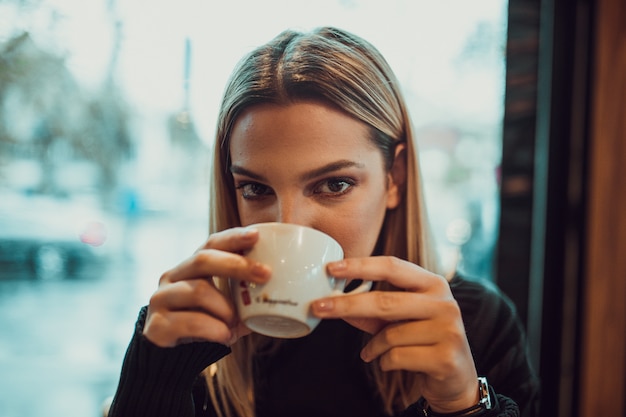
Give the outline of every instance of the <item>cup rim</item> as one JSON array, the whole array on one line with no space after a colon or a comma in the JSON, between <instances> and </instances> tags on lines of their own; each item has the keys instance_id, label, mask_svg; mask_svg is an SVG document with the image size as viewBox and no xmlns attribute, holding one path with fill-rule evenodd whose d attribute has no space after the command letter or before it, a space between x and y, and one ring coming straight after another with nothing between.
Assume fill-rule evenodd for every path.
<instances>
[{"instance_id":1,"label":"cup rim","mask_svg":"<svg viewBox=\"0 0 626 417\"><path fill-rule=\"evenodd\" d=\"M324 232L320 230L307 226L294 223L276 222L262 222L260 223L256 223L244 226L246 228L269 228L290 229L295 228L307 230L310 233L314 233L324 237L328 238L338 245L343 253L343 248L335 238Z\"/></svg>"}]
</instances>

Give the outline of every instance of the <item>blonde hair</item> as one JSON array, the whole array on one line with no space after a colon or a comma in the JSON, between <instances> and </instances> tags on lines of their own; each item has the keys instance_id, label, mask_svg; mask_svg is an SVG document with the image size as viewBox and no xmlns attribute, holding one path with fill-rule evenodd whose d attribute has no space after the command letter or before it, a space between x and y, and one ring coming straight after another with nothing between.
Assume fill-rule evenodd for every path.
<instances>
[{"instance_id":1,"label":"blonde hair","mask_svg":"<svg viewBox=\"0 0 626 417\"><path fill-rule=\"evenodd\" d=\"M262 103L286 104L300 100L317 100L335 107L371 127L371 139L384 155L387 170L391 168L397 143L405 143L407 153L407 177L402 202L396 209L388 211L378 239L376 254L396 256L438 273L438 265L430 244L428 225L425 215L415 142L406 106L397 81L387 62L375 47L359 37L336 28L324 27L305 33L287 30L268 43L254 50L240 61L227 85L218 118L211 184L210 233L241 225L237 213L236 197L233 180L229 171L229 141L231 130L239 115L251 106ZM254 417L254 391L252 369L252 357L259 349L276 341L254 334L242 339L232 346L232 353L221 360L215 369L205 372L210 394L220 416ZM382 372L376 362L369 367L384 402L387 413L392 414L394 410L405 408L419 397L414 374L400 371ZM228 284L224 279L216 278L217 285L227 293ZM377 285L378 290L391 290L390 284Z\"/></svg>"}]
</instances>

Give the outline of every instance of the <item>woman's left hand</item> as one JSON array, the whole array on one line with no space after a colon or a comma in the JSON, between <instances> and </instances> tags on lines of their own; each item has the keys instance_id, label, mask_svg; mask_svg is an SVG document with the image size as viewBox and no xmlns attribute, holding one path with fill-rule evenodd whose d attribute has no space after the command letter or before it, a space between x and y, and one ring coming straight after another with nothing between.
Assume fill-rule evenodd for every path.
<instances>
[{"instance_id":1,"label":"woman's left hand","mask_svg":"<svg viewBox=\"0 0 626 417\"><path fill-rule=\"evenodd\" d=\"M328 269L331 275L338 278L353 279L358 278L371 281L385 281L405 291L372 291L367 293L320 299L312 304L312 313L321 318L341 318L352 325L374 335L361 352L362 359L369 362L379 357L382 370L404 370L420 373L420 392L435 412L453 412L467 408L478 403L477 376L473 359L466 336L459 306L453 297L447 280L412 263L393 257L349 258L329 264Z\"/></svg>"}]
</instances>

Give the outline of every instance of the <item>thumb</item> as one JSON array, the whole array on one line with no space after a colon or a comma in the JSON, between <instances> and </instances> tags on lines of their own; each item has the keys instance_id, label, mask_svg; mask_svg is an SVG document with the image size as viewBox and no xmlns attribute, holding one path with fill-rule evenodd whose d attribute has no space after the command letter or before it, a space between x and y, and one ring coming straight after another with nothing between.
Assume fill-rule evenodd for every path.
<instances>
[{"instance_id":1,"label":"thumb","mask_svg":"<svg viewBox=\"0 0 626 417\"><path fill-rule=\"evenodd\" d=\"M240 338L248 335L252 333L252 331L246 327L243 323L239 321L235 327L231 328L231 337L227 343L225 345L230 346L237 342Z\"/></svg>"}]
</instances>

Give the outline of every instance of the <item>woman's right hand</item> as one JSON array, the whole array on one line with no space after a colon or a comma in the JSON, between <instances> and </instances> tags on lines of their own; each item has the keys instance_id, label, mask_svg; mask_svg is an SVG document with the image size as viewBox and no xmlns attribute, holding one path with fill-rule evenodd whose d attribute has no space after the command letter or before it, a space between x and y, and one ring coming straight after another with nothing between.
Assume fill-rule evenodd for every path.
<instances>
[{"instance_id":1,"label":"woman's right hand","mask_svg":"<svg viewBox=\"0 0 626 417\"><path fill-rule=\"evenodd\" d=\"M228 277L235 280L263 283L269 279L270 273L269 267L244 257L239 253L252 247L258 239L258 230L244 228L233 228L211 235L204 245L190 258L163 274L159 282L159 287L150 300L148 311L143 333L148 340L161 347L171 347L191 341L211 341L229 345L250 332L239 320L231 302L214 284L213 277Z\"/></svg>"}]
</instances>

